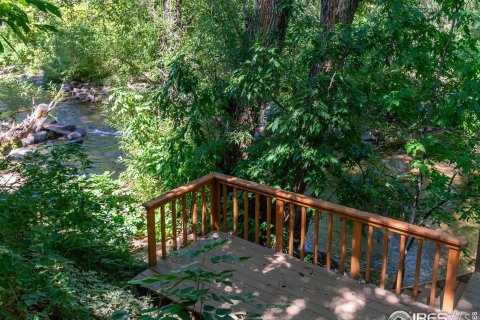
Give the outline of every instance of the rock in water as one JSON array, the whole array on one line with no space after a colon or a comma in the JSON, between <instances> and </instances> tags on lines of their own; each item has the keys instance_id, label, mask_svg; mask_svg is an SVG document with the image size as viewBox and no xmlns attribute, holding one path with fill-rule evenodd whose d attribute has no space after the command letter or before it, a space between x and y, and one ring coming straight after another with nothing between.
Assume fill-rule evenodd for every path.
<instances>
[{"instance_id":1,"label":"rock in water","mask_svg":"<svg viewBox=\"0 0 480 320\"><path fill-rule=\"evenodd\" d=\"M75 131L76 127L75 125L65 125L57 124L53 124L45 127L46 130L51 131L63 136L67 136L73 131Z\"/></svg>"},{"instance_id":2,"label":"rock in water","mask_svg":"<svg viewBox=\"0 0 480 320\"><path fill-rule=\"evenodd\" d=\"M46 131L41 131L33 133L34 138L34 142L35 144L47 141L49 138L48 132Z\"/></svg>"},{"instance_id":3,"label":"rock in water","mask_svg":"<svg viewBox=\"0 0 480 320\"><path fill-rule=\"evenodd\" d=\"M80 132L74 131L70 133L67 136L68 139L71 140L75 140L81 138L82 138L82 134Z\"/></svg>"},{"instance_id":4,"label":"rock in water","mask_svg":"<svg viewBox=\"0 0 480 320\"><path fill-rule=\"evenodd\" d=\"M38 132L30 133L26 138L22 139L22 146L26 146L34 144L41 143L46 141L50 138L47 131L40 131Z\"/></svg>"},{"instance_id":5,"label":"rock in water","mask_svg":"<svg viewBox=\"0 0 480 320\"><path fill-rule=\"evenodd\" d=\"M45 130L45 126L46 127L50 125L57 124L57 121L55 119L48 117L43 123L43 125L42 125Z\"/></svg>"},{"instance_id":6,"label":"rock in water","mask_svg":"<svg viewBox=\"0 0 480 320\"><path fill-rule=\"evenodd\" d=\"M94 95L90 94L88 94L85 100L87 102L96 102Z\"/></svg>"},{"instance_id":7,"label":"rock in water","mask_svg":"<svg viewBox=\"0 0 480 320\"><path fill-rule=\"evenodd\" d=\"M84 137L88 134L87 133L83 128L75 128L77 129L73 132L77 132L80 133L82 137Z\"/></svg>"}]
</instances>

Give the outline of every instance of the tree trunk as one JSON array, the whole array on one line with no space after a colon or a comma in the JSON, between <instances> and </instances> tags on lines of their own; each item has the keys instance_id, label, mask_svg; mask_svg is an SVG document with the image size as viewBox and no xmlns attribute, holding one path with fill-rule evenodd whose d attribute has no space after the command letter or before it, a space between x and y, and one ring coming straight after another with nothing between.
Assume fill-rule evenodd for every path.
<instances>
[{"instance_id":1,"label":"tree trunk","mask_svg":"<svg viewBox=\"0 0 480 320\"><path fill-rule=\"evenodd\" d=\"M354 15L358 6L359 0L322 0L321 3L321 14L320 21L322 29L322 32L330 32L334 26L338 24L344 27L350 26L352 24Z\"/></svg>"},{"instance_id":2,"label":"tree trunk","mask_svg":"<svg viewBox=\"0 0 480 320\"><path fill-rule=\"evenodd\" d=\"M257 28L256 33L264 46L268 47L274 44L283 42L285 37L288 25L289 6L286 0L256 0L256 12Z\"/></svg>"},{"instance_id":3,"label":"tree trunk","mask_svg":"<svg viewBox=\"0 0 480 320\"><path fill-rule=\"evenodd\" d=\"M475 272L480 272L480 230L479 232L479 237L477 247L476 261L475 268Z\"/></svg>"},{"instance_id":4,"label":"tree trunk","mask_svg":"<svg viewBox=\"0 0 480 320\"><path fill-rule=\"evenodd\" d=\"M336 25L338 25L342 28L346 28L352 24L354 16L358 6L359 0L321 0L321 12L320 23L321 27L320 36L322 40L326 41L329 33L331 32ZM317 75L323 72L327 72L333 69L334 61L322 57L318 57L312 64L309 77L311 82Z\"/></svg>"},{"instance_id":5,"label":"tree trunk","mask_svg":"<svg viewBox=\"0 0 480 320\"><path fill-rule=\"evenodd\" d=\"M19 124L14 126L9 130L5 132L0 134L0 148L5 147L8 145L15 145L19 144L21 140L25 138L31 133L38 130L41 126L45 120L49 110L47 105L42 104L35 108L34 112L32 114Z\"/></svg>"}]
</instances>

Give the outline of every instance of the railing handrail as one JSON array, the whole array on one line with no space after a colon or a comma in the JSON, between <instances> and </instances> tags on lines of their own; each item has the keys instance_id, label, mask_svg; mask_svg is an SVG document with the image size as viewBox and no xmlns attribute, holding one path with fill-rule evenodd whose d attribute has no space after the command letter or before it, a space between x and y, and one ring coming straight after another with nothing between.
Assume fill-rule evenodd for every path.
<instances>
[{"instance_id":1,"label":"railing handrail","mask_svg":"<svg viewBox=\"0 0 480 320\"><path fill-rule=\"evenodd\" d=\"M171 190L161 195L142 204L145 208L153 210L158 208L163 205L181 197L183 195L191 191L209 183L215 179L215 173L211 173L200 178L187 183L181 186Z\"/></svg>"},{"instance_id":2,"label":"railing handrail","mask_svg":"<svg viewBox=\"0 0 480 320\"><path fill-rule=\"evenodd\" d=\"M163 194L143 204L145 208L153 210L158 208L164 204L168 203L197 188L210 183L213 180L217 180L222 183L234 187L238 187L245 190L292 203L294 204L312 208L339 216L346 217L351 220L379 228L387 229L396 233L405 235L437 243L450 248L459 250L468 244L467 239L451 235L443 231L430 229L380 215L371 213L340 205L319 199L258 183L221 173L213 172Z\"/></svg>"},{"instance_id":3,"label":"railing handrail","mask_svg":"<svg viewBox=\"0 0 480 320\"><path fill-rule=\"evenodd\" d=\"M162 260L167 258L166 209L171 215L173 250L177 250L177 213L181 215L183 247L188 246L188 233L191 232L193 242L197 240L199 221L201 225L201 235L207 235L207 188L209 197L210 230L220 230L220 224L226 233L229 229L229 197L228 188L234 188L231 197L233 234L238 235L239 212L238 207L238 190L243 191L243 231L245 240L249 240L249 199L255 200L254 217L254 226L255 242L260 245L260 198L266 198L266 246L271 247L271 234L273 226L275 231L275 249L283 253L285 224L284 217L286 204L290 212L288 220L288 254L293 256L295 215L295 207L301 208L299 257L304 260L305 246L305 236L307 228L307 209L314 209L315 237L314 242L313 263L318 264L319 253L318 249L320 213L328 216L327 227L327 237L326 268L331 271L332 238L334 221L334 216L342 218L342 232L339 273L345 274L347 220L353 221L351 252L350 277L358 280L361 272L363 226L368 225L365 274L365 281L370 284L370 274L373 234L374 228L383 229L383 249L380 288L384 288L387 275L387 261L390 232L400 235L399 255L396 282L396 293L400 296L404 276L405 248L407 237L417 238L417 253L414 282L413 299L417 300L423 241L435 243L435 255L429 304L434 307L436 295L436 283L439 269L441 246L448 248L447 267L442 309L452 313L454 307L456 279L461 248L468 244L465 238L451 235L443 231L433 230L383 216L359 210L235 177L214 172L163 194L143 204L147 211L148 257L150 266L157 265L156 233L156 209L160 208L160 228ZM275 198L275 221L272 225L272 202ZM177 199L181 204L181 213L177 209ZM191 202L187 206L187 197L191 197ZM202 212L198 221L198 208ZM197 201L200 196L200 201L197 206Z\"/></svg>"},{"instance_id":4,"label":"railing handrail","mask_svg":"<svg viewBox=\"0 0 480 320\"><path fill-rule=\"evenodd\" d=\"M215 172L213 176L221 182L233 187L240 187L246 190L295 204L316 209L336 215L347 217L348 219L376 227L387 229L396 233L434 242L439 243L449 248L458 249L465 247L468 243L468 239L451 235L443 231L430 229L398 220L391 218L379 215L336 204L319 199L257 183L243 179Z\"/></svg>"}]
</instances>

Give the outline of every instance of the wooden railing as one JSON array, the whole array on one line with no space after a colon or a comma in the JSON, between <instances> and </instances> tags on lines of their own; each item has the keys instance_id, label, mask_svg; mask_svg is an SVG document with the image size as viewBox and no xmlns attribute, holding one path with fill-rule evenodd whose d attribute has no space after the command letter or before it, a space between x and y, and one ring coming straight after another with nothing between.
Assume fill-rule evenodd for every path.
<instances>
[{"instance_id":1,"label":"wooden railing","mask_svg":"<svg viewBox=\"0 0 480 320\"><path fill-rule=\"evenodd\" d=\"M385 288L386 283L389 240L392 234L397 234L400 238L400 245L395 287L395 292L400 295L404 276L405 249L408 238L417 239L417 253L414 280L413 299L417 299L423 243L428 242L435 244L431 290L429 304L433 307L436 299L436 284L438 277L441 251L442 247L448 249L446 277L446 284L444 289L442 309L448 312L453 311L456 280L460 251L468 243L465 239L452 236L443 232L422 227L396 220L279 189L219 173L212 173L168 192L144 204L147 210L148 250L149 263L151 267L157 265L157 227L160 223L159 235L161 244L161 259L167 258L167 241L171 239L171 250L179 248L178 239L182 239L182 247L188 245L188 237L195 241L200 234L204 235L210 230L222 230L255 242L299 258L305 259L305 240L307 229L307 214L313 213L314 233L313 264L319 263L319 225L321 216L327 217L327 236L325 265L328 270L332 270L332 249L334 218L342 220L341 231L340 259L338 270L341 274L345 273L347 238L347 220L353 224L349 277L356 279L361 278L362 243L363 237L367 240L364 272L363 276L366 283L372 283L371 268L373 235L376 228L383 232L383 252L379 286ZM294 247L295 220L300 221L299 242L298 251ZM267 224L265 232L261 234L261 221ZM171 232L167 235L166 223L171 224ZM160 209L160 216L156 215L156 209ZM239 199L244 203L240 209ZM260 201L267 201L263 207ZM300 213L299 219L294 218ZM165 216L168 208L169 215ZM288 234L288 239L283 238Z\"/></svg>"}]
</instances>

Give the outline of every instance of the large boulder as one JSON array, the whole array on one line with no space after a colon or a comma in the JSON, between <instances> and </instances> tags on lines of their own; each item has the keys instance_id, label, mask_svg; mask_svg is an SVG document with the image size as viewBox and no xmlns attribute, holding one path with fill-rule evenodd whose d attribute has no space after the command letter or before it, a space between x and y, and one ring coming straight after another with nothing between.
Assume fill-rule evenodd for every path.
<instances>
[{"instance_id":1,"label":"large boulder","mask_svg":"<svg viewBox=\"0 0 480 320\"><path fill-rule=\"evenodd\" d=\"M82 137L85 137L87 134L87 132L82 128L77 127L75 131L73 132L77 132L80 133Z\"/></svg>"},{"instance_id":2,"label":"large boulder","mask_svg":"<svg viewBox=\"0 0 480 320\"><path fill-rule=\"evenodd\" d=\"M35 131L41 131L45 130L46 127L50 125L55 124L58 122L52 118L48 117L46 119L42 118L43 119L38 119L36 123L36 127Z\"/></svg>"},{"instance_id":3,"label":"large boulder","mask_svg":"<svg viewBox=\"0 0 480 320\"><path fill-rule=\"evenodd\" d=\"M30 133L26 138L22 139L22 146L24 146L24 147L29 145L41 143L47 141L50 137L48 132L46 131L40 131L38 132Z\"/></svg>"},{"instance_id":4,"label":"large boulder","mask_svg":"<svg viewBox=\"0 0 480 320\"><path fill-rule=\"evenodd\" d=\"M76 131L72 131L74 132L70 132L67 136L68 139L71 140L75 140L81 138L82 138L82 137L81 133L80 133Z\"/></svg>"},{"instance_id":5,"label":"large boulder","mask_svg":"<svg viewBox=\"0 0 480 320\"><path fill-rule=\"evenodd\" d=\"M46 130L56 133L63 136L67 136L73 131L75 131L76 127L75 125L64 125L60 124L56 123L58 124L52 124L45 127Z\"/></svg>"},{"instance_id":6,"label":"large boulder","mask_svg":"<svg viewBox=\"0 0 480 320\"><path fill-rule=\"evenodd\" d=\"M88 94L85 99L84 101L87 102L94 102L96 101L94 96L92 94Z\"/></svg>"}]
</instances>

